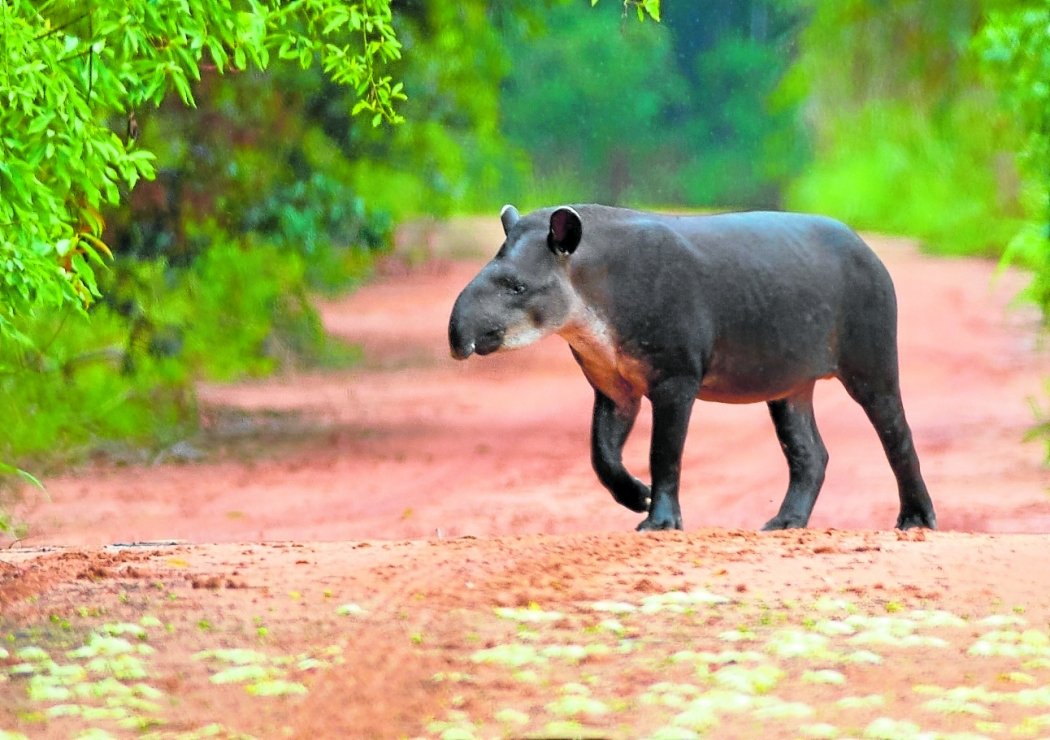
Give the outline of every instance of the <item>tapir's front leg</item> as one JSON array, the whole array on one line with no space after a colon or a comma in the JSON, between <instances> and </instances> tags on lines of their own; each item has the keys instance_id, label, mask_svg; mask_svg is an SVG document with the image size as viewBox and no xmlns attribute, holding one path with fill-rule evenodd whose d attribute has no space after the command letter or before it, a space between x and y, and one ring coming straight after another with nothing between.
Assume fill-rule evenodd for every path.
<instances>
[{"instance_id":1,"label":"tapir's front leg","mask_svg":"<svg viewBox=\"0 0 1050 740\"><path fill-rule=\"evenodd\" d=\"M648 517L638 525L638 531L676 529L683 528L678 496L681 468L681 460L692 408L700 383L687 378L670 378L649 389L653 410L653 424L650 454L650 465L652 476L652 494Z\"/></svg>"},{"instance_id":2,"label":"tapir's front leg","mask_svg":"<svg viewBox=\"0 0 1050 740\"><path fill-rule=\"evenodd\" d=\"M591 446L593 466L601 483L610 491L617 502L635 512L648 512L650 492L648 487L629 473L622 463L622 450L639 411L640 399L636 397L618 405L600 391L596 390L592 424Z\"/></svg>"}]
</instances>

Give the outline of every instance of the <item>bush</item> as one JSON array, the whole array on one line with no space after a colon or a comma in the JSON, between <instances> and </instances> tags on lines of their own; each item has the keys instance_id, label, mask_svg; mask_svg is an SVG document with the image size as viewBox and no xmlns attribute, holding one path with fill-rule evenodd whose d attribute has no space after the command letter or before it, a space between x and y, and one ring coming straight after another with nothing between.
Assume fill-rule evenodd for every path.
<instances>
[{"instance_id":1,"label":"bush","mask_svg":"<svg viewBox=\"0 0 1050 740\"><path fill-rule=\"evenodd\" d=\"M823 151L789 189L788 204L792 209L823 212L844 220L854 227L917 236L932 252L997 255L1021 222L1016 197L1017 186L1013 166L1003 147L1008 145L1010 132L989 125L987 106L976 100L958 103L939 121L905 103L874 101L856 115L826 123Z\"/></svg>"},{"instance_id":2,"label":"bush","mask_svg":"<svg viewBox=\"0 0 1050 740\"><path fill-rule=\"evenodd\" d=\"M178 327L183 337L180 356L195 375L217 380L231 380L245 376L264 376L283 366L292 364L315 365L328 360L330 342L308 297L305 261L297 252L265 243L249 247L236 243L221 243L205 252L182 278L180 289L172 297L176 307ZM334 281L339 273L334 272L329 274Z\"/></svg>"},{"instance_id":3,"label":"bush","mask_svg":"<svg viewBox=\"0 0 1050 740\"><path fill-rule=\"evenodd\" d=\"M1018 263L1033 270L1034 277L1026 295L1042 309L1045 324L1050 325L1050 87L1047 83L1050 71L1050 0L1032 0L1007 13L992 13L973 44L986 76L1000 91L1003 104L1016 121L1025 136L1017 145L1018 161L1026 179L1022 194L1027 220L1012 239L1004 256L1005 261Z\"/></svg>"},{"instance_id":4,"label":"bush","mask_svg":"<svg viewBox=\"0 0 1050 740\"><path fill-rule=\"evenodd\" d=\"M198 424L192 382L199 377L221 380L264 375L286 365L347 362L357 355L326 336L308 296L306 260L294 250L228 239L217 243L184 269L170 267L162 260L120 260L101 276L105 297L86 314L72 309L61 315L33 320L17 327L34 342L31 346L9 344L0 349L0 417L5 420L5 434L0 443L0 459L42 464L74 460L103 444L114 444L158 448L191 434Z\"/></svg>"},{"instance_id":5,"label":"bush","mask_svg":"<svg viewBox=\"0 0 1050 740\"><path fill-rule=\"evenodd\" d=\"M301 254L305 281L313 288L329 292L347 288L367 274L375 251L384 248L389 241L392 228L389 216L385 213L372 213L367 210L364 201L341 182L320 172L314 172L306 179L278 186L245 208L240 226L243 231L263 236L268 243L288 246Z\"/></svg>"},{"instance_id":6,"label":"bush","mask_svg":"<svg viewBox=\"0 0 1050 740\"><path fill-rule=\"evenodd\" d=\"M104 440L122 439L132 443L162 443L179 434L191 417L192 400L184 367L167 357L149 355L149 362L140 362L133 373L125 371L125 350L129 341L125 319L104 306L92 311L90 317L71 310L61 317L38 320L19 328L38 341L31 347L5 347L0 356L5 372L0 375L0 414L4 418L6 434L0 444L0 459L39 463L45 459L60 461L81 455L91 444Z\"/></svg>"}]
</instances>

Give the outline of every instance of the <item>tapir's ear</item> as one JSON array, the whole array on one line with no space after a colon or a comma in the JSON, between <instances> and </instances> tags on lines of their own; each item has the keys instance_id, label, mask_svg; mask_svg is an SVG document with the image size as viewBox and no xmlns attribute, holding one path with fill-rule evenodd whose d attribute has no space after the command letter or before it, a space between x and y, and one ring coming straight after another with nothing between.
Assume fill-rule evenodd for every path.
<instances>
[{"instance_id":1,"label":"tapir's ear","mask_svg":"<svg viewBox=\"0 0 1050 740\"><path fill-rule=\"evenodd\" d=\"M500 219L506 236L510 230L519 219L520 217L518 210L512 204L505 204L501 210L500 215Z\"/></svg>"},{"instance_id":2,"label":"tapir's ear","mask_svg":"<svg viewBox=\"0 0 1050 740\"><path fill-rule=\"evenodd\" d=\"M582 238L582 224L580 216L572 207L564 206L554 211L551 216L548 237L548 245L555 252L567 255L574 252Z\"/></svg>"}]
</instances>

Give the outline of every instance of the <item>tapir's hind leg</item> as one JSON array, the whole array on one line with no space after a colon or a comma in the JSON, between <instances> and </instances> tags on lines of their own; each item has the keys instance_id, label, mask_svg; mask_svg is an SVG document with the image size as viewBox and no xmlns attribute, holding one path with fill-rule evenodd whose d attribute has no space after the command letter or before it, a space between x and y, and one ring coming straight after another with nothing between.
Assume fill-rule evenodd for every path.
<instances>
[{"instance_id":1,"label":"tapir's hind leg","mask_svg":"<svg viewBox=\"0 0 1050 740\"><path fill-rule=\"evenodd\" d=\"M868 255L866 273L854 276L852 289L845 294L839 337L837 375L850 395L863 409L876 430L897 482L900 502L900 509L896 526L903 529L915 527L936 528L936 518L931 500L921 475L919 462L902 403L899 382L896 299L889 274L873 255ZM862 266L864 252L858 252L853 267Z\"/></svg>"},{"instance_id":2,"label":"tapir's hind leg","mask_svg":"<svg viewBox=\"0 0 1050 740\"><path fill-rule=\"evenodd\" d=\"M763 526L765 530L775 530L806 527L824 479L828 455L816 425L813 410L813 383L806 388L787 398L769 402L768 405L780 443L788 463L790 474L788 491L777 515Z\"/></svg>"},{"instance_id":3,"label":"tapir's hind leg","mask_svg":"<svg viewBox=\"0 0 1050 740\"><path fill-rule=\"evenodd\" d=\"M895 352L890 367L883 366L884 372L877 378L868 373L841 373L840 378L850 395L862 406L878 435L896 479L899 493L900 509L896 526L901 529L917 527L936 528L936 518L932 502L923 479L910 428L907 422L900 393Z\"/></svg>"}]
</instances>

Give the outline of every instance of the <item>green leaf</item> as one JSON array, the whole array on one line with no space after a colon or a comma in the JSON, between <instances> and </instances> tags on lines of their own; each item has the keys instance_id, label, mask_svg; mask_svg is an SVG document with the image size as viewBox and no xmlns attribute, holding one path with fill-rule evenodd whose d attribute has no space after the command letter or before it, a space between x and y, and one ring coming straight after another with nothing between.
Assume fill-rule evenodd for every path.
<instances>
[{"instance_id":1,"label":"green leaf","mask_svg":"<svg viewBox=\"0 0 1050 740\"><path fill-rule=\"evenodd\" d=\"M307 692L305 685L297 682L292 682L280 679L263 681L250 685L245 689L251 694L257 696L265 696L269 697L291 695L305 695Z\"/></svg>"},{"instance_id":2,"label":"green leaf","mask_svg":"<svg viewBox=\"0 0 1050 740\"><path fill-rule=\"evenodd\" d=\"M5 474L14 475L20 478L42 490L46 490L42 483L38 479L28 472L20 469L12 465L0 461L0 474Z\"/></svg>"},{"instance_id":3,"label":"green leaf","mask_svg":"<svg viewBox=\"0 0 1050 740\"><path fill-rule=\"evenodd\" d=\"M240 665L229 668L212 675L209 680L213 683L219 684L232 683L241 683L249 681L257 681L265 679L271 675L270 670L257 664L250 664L248 665Z\"/></svg>"}]
</instances>

